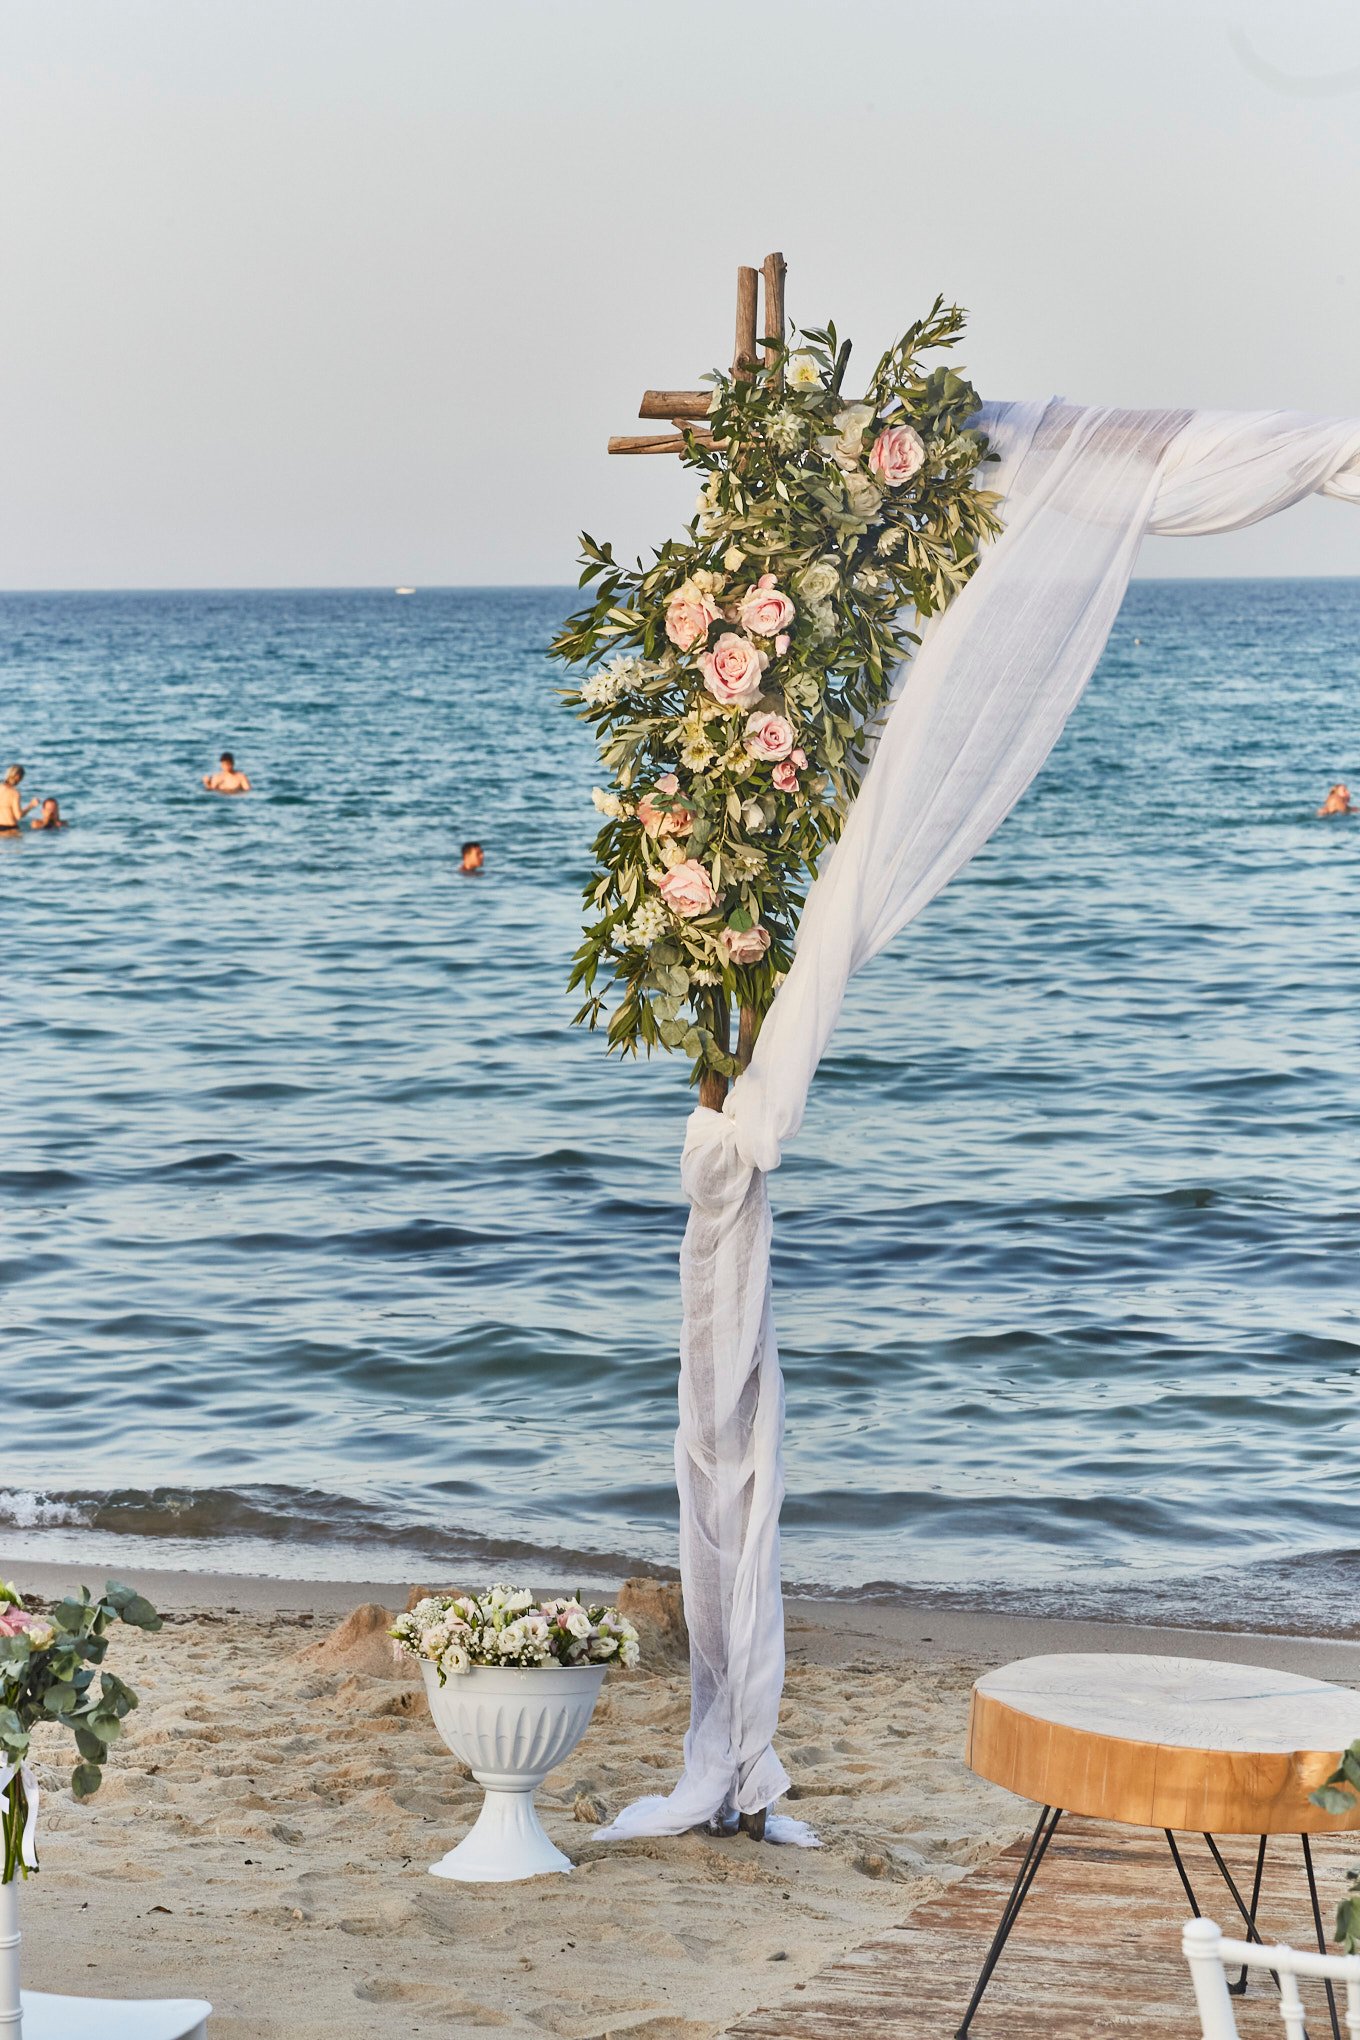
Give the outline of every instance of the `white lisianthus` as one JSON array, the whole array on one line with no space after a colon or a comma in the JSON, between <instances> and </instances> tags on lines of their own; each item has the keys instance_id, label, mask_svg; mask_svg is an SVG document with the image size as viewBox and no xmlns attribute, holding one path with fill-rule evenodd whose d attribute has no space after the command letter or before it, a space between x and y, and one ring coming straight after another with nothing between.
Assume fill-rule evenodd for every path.
<instances>
[{"instance_id":1,"label":"white lisianthus","mask_svg":"<svg viewBox=\"0 0 1360 2040\"><path fill-rule=\"evenodd\" d=\"M790 357L786 367L786 382L791 388L818 387L821 383L821 372L815 359L810 354L800 353Z\"/></svg>"},{"instance_id":2,"label":"white lisianthus","mask_svg":"<svg viewBox=\"0 0 1360 2040\"><path fill-rule=\"evenodd\" d=\"M619 819L624 813L623 804L617 795L602 788L594 787L591 796L593 805L600 814L609 819Z\"/></svg>"},{"instance_id":3,"label":"white lisianthus","mask_svg":"<svg viewBox=\"0 0 1360 2040\"><path fill-rule=\"evenodd\" d=\"M741 811L742 826L751 834L762 833L767 825L764 812L758 802L751 800L743 804Z\"/></svg>"},{"instance_id":4,"label":"white lisianthus","mask_svg":"<svg viewBox=\"0 0 1360 2040\"><path fill-rule=\"evenodd\" d=\"M745 555L737 546L730 546L723 556L723 563L728 572L736 573L745 564Z\"/></svg>"},{"instance_id":5,"label":"white lisianthus","mask_svg":"<svg viewBox=\"0 0 1360 2040\"><path fill-rule=\"evenodd\" d=\"M835 418L836 432L819 436L817 442L819 450L834 461L845 473L857 470L863 459L863 437L875 418L874 406L867 404L845 406Z\"/></svg>"},{"instance_id":6,"label":"white lisianthus","mask_svg":"<svg viewBox=\"0 0 1360 2040\"><path fill-rule=\"evenodd\" d=\"M579 1640L589 1637L592 1627L589 1616L578 1603L564 1610L559 1619L573 1637Z\"/></svg>"},{"instance_id":7,"label":"white lisianthus","mask_svg":"<svg viewBox=\"0 0 1360 2040\"><path fill-rule=\"evenodd\" d=\"M461 1643L451 1643L443 1653L439 1661L439 1669L444 1676L462 1676L471 1670L471 1661L467 1648Z\"/></svg>"},{"instance_id":8,"label":"white lisianthus","mask_svg":"<svg viewBox=\"0 0 1360 2040\"><path fill-rule=\"evenodd\" d=\"M631 1636L625 1638L620 1648L620 1661L625 1669L635 1669L640 1659L640 1645L635 1631Z\"/></svg>"}]
</instances>

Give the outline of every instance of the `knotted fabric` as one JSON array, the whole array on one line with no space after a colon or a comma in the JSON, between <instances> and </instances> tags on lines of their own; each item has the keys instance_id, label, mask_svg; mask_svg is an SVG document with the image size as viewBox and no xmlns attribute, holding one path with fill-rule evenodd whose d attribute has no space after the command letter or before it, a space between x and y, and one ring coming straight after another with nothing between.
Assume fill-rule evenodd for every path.
<instances>
[{"instance_id":1,"label":"knotted fabric","mask_svg":"<svg viewBox=\"0 0 1360 2040\"><path fill-rule=\"evenodd\" d=\"M809 891L792 966L721 1114L700 1107L690 1118L681 1173L691 1208L681 1259L683 1315L677 1467L684 1604L691 1637L692 1710L681 1779L669 1795L635 1801L602 1834L676 1833L704 1820L767 1806L789 1782L772 1748L785 1669L777 1519L782 1492L783 1389L772 1316L767 1176L800 1126L813 1074L837 1023L849 978L927 905L991 837L1040 770L1091 676L1116 618L1144 534L1201 536L1249 525L1317 492L1360 504L1360 420L1320 420L1294 413L1232 414L1085 408L1059 401L986 405L979 420L999 458L979 479L1003 497L1004 530L952 607L928 623L879 730L865 734L873 755L842 835ZM772 1839L810 1840L799 1822L772 1822Z\"/></svg>"}]
</instances>

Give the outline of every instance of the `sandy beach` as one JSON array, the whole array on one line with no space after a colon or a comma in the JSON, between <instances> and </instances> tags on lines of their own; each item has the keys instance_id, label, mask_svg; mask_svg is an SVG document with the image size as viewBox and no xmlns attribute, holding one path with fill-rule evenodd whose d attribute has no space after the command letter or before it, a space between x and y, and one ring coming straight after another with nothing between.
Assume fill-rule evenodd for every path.
<instances>
[{"instance_id":1,"label":"sandy beach","mask_svg":"<svg viewBox=\"0 0 1360 2040\"><path fill-rule=\"evenodd\" d=\"M80 1807L64 1788L66 1751L55 1741L36 1754L43 1791L42 1872L24 1891L26 1980L36 1989L204 1995L213 2001L215 2040L319 2040L492 2031L570 2040L713 2040L736 2017L794 1994L825 1961L869 1936L1015 1837L1028 1825L1026 1805L970 1776L960 1759L970 1683L985 1667L1047 1649L1153 1649L1274 1664L1360 1685L1360 1645L920 1611L863 1601L792 1601L781 1750L794 1782L790 1809L814 1823L826 1846L812 1852L702 1836L609 1845L590 1840L601 1815L673 1779L688 1709L682 1647L668 1620L667 1594L643 1595L645 1666L611 1677L586 1740L539 1794L546 1827L578 1865L574 1875L503 1887L460 1887L429 1878L426 1868L464 1832L481 1796L435 1735L417 1682L390 1662L376 1609L404 1606L406 1583L323 1584L138 1572L137 1581L168 1617L159 1637L119 1630L113 1662L144 1698L96 1800ZM52 1596L99 1569L0 1561L0 1575Z\"/></svg>"}]
</instances>

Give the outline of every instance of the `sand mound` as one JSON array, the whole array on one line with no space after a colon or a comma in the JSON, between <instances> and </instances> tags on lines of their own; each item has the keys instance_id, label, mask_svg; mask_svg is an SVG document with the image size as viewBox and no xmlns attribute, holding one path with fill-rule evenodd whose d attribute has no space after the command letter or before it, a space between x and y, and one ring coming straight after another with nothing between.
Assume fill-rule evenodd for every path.
<instances>
[{"instance_id":1,"label":"sand mound","mask_svg":"<svg viewBox=\"0 0 1360 2040\"><path fill-rule=\"evenodd\" d=\"M618 1592L617 1603L620 1610L639 1630L643 1666L678 1666L687 1662L689 1646L680 1584L639 1576L625 1582Z\"/></svg>"},{"instance_id":2,"label":"sand mound","mask_svg":"<svg viewBox=\"0 0 1360 2040\"><path fill-rule=\"evenodd\" d=\"M372 1677L410 1682L414 1667L397 1663L393 1644L387 1633L393 1620L392 1613L377 1603L366 1603L359 1606L330 1633L297 1653L300 1660L319 1666Z\"/></svg>"}]
</instances>

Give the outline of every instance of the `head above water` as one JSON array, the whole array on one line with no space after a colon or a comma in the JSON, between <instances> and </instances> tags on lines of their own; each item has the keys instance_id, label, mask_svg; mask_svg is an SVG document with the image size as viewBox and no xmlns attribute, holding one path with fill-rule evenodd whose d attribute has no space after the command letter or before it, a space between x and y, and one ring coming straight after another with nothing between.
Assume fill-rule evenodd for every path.
<instances>
[{"instance_id":1,"label":"head above water","mask_svg":"<svg viewBox=\"0 0 1360 2040\"><path fill-rule=\"evenodd\" d=\"M220 757L220 764L229 770L235 770L235 763L233 754L225 750Z\"/></svg>"},{"instance_id":2,"label":"head above water","mask_svg":"<svg viewBox=\"0 0 1360 2040\"><path fill-rule=\"evenodd\" d=\"M9 767L5 776L5 785L16 786L20 784L25 776L23 765L16 764Z\"/></svg>"},{"instance_id":3,"label":"head above water","mask_svg":"<svg viewBox=\"0 0 1360 2040\"><path fill-rule=\"evenodd\" d=\"M466 872L481 870L484 864L484 853L481 843L470 840L462 845L462 870Z\"/></svg>"},{"instance_id":4,"label":"head above water","mask_svg":"<svg viewBox=\"0 0 1360 2040\"><path fill-rule=\"evenodd\" d=\"M51 821L58 820L60 815L58 799L50 796L43 800L40 813L44 820Z\"/></svg>"}]
</instances>

